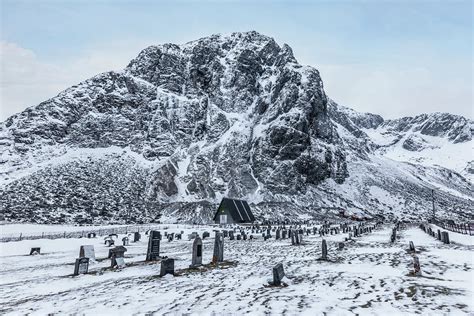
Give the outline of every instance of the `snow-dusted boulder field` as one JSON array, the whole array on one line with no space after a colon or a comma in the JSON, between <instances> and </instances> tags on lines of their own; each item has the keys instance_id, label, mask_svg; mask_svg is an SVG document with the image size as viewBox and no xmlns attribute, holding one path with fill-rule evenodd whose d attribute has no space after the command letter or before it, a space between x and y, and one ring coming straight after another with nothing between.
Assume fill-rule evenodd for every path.
<instances>
[{"instance_id":1,"label":"snow-dusted boulder field","mask_svg":"<svg viewBox=\"0 0 474 316\"><path fill-rule=\"evenodd\" d=\"M9 118L0 124L0 207L5 221L48 223L112 223L161 221L166 222L208 222L222 196L236 197L249 200L257 217L288 218L334 216L341 210L362 217L380 216L417 219L431 210L431 189L435 189L439 216L449 214L449 218L472 218L473 201L472 186L472 121L449 114L429 114L395 120L385 120L377 115L359 113L338 105L326 96L318 69L298 64L289 45L280 45L271 38L254 32L214 35L181 45L169 44L146 47L123 71L103 73L67 89L56 96Z\"/></svg>"}]
</instances>

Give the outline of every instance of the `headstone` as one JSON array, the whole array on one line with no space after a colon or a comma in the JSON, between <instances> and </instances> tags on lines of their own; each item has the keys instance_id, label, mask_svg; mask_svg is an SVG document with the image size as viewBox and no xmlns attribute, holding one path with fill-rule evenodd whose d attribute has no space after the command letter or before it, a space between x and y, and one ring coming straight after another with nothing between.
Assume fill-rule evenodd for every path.
<instances>
[{"instance_id":1,"label":"headstone","mask_svg":"<svg viewBox=\"0 0 474 316\"><path fill-rule=\"evenodd\" d=\"M146 261L154 261L159 259L160 248L160 244L161 234L157 231L151 231L149 234L149 239L147 251Z\"/></svg>"},{"instance_id":2,"label":"headstone","mask_svg":"<svg viewBox=\"0 0 474 316\"><path fill-rule=\"evenodd\" d=\"M229 238L230 240L234 240L235 239L234 236L234 232L233 231L229 231Z\"/></svg>"},{"instance_id":3,"label":"headstone","mask_svg":"<svg viewBox=\"0 0 474 316\"><path fill-rule=\"evenodd\" d=\"M343 250L344 248L344 243L343 242L339 242L338 247L339 250Z\"/></svg>"},{"instance_id":4,"label":"headstone","mask_svg":"<svg viewBox=\"0 0 474 316\"><path fill-rule=\"evenodd\" d=\"M190 268L194 268L202 265L202 256L203 244L201 238L198 237L194 239L192 251L192 262L190 266Z\"/></svg>"},{"instance_id":5,"label":"headstone","mask_svg":"<svg viewBox=\"0 0 474 316\"><path fill-rule=\"evenodd\" d=\"M81 245L80 248L79 258L88 258L94 260L95 260L95 253L94 246L92 245Z\"/></svg>"},{"instance_id":6,"label":"headstone","mask_svg":"<svg viewBox=\"0 0 474 316\"><path fill-rule=\"evenodd\" d=\"M241 240L241 235L239 234L237 234L236 237L237 240Z\"/></svg>"},{"instance_id":7,"label":"headstone","mask_svg":"<svg viewBox=\"0 0 474 316\"><path fill-rule=\"evenodd\" d=\"M174 276L174 259L170 258L167 258L161 261L160 277L161 277L167 274L170 274Z\"/></svg>"},{"instance_id":8,"label":"headstone","mask_svg":"<svg viewBox=\"0 0 474 316\"><path fill-rule=\"evenodd\" d=\"M441 241L441 232L439 228L437 231L437 239Z\"/></svg>"},{"instance_id":9,"label":"headstone","mask_svg":"<svg viewBox=\"0 0 474 316\"><path fill-rule=\"evenodd\" d=\"M227 238L228 236L228 231L226 230L224 230L223 233L224 238Z\"/></svg>"},{"instance_id":10,"label":"headstone","mask_svg":"<svg viewBox=\"0 0 474 316\"><path fill-rule=\"evenodd\" d=\"M141 236L139 232L135 232L134 235L134 237L133 242L137 242L140 241Z\"/></svg>"},{"instance_id":11,"label":"headstone","mask_svg":"<svg viewBox=\"0 0 474 316\"><path fill-rule=\"evenodd\" d=\"M182 233L178 233L180 234L176 234L176 240L181 240L182 238Z\"/></svg>"},{"instance_id":12,"label":"headstone","mask_svg":"<svg viewBox=\"0 0 474 316\"><path fill-rule=\"evenodd\" d=\"M393 228L392 231L391 237L391 241L392 243L395 242L396 238L396 228Z\"/></svg>"},{"instance_id":13,"label":"headstone","mask_svg":"<svg viewBox=\"0 0 474 316\"><path fill-rule=\"evenodd\" d=\"M287 231L285 230L283 230L282 233L282 239L286 239L287 235Z\"/></svg>"},{"instance_id":14,"label":"headstone","mask_svg":"<svg viewBox=\"0 0 474 316\"><path fill-rule=\"evenodd\" d=\"M115 267L117 264L116 259L118 258L122 258L124 257L124 253L128 250L124 247L122 246L118 246L114 248L109 250L109 258L111 258L111 267Z\"/></svg>"},{"instance_id":15,"label":"headstone","mask_svg":"<svg viewBox=\"0 0 474 316\"><path fill-rule=\"evenodd\" d=\"M214 246L214 250L213 254L212 263L215 264L224 260L223 254L224 250L224 238L222 233L218 232L217 231L215 238Z\"/></svg>"},{"instance_id":16,"label":"headstone","mask_svg":"<svg viewBox=\"0 0 474 316\"><path fill-rule=\"evenodd\" d=\"M126 267L126 266L125 262L124 257L119 257L115 258L115 264L117 267L117 268L121 269Z\"/></svg>"},{"instance_id":17,"label":"headstone","mask_svg":"<svg viewBox=\"0 0 474 316\"><path fill-rule=\"evenodd\" d=\"M168 242L169 242L173 241L173 237L175 237L171 234L168 234L167 238L168 236Z\"/></svg>"},{"instance_id":18,"label":"headstone","mask_svg":"<svg viewBox=\"0 0 474 316\"><path fill-rule=\"evenodd\" d=\"M129 238L128 237L124 237L122 238L123 246L128 246L129 244Z\"/></svg>"},{"instance_id":19,"label":"headstone","mask_svg":"<svg viewBox=\"0 0 474 316\"><path fill-rule=\"evenodd\" d=\"M413 257L414 274L414 275L419 276L421 276L422 272L421 274L421 269L418 257L415 254Z\"/></svg>"},{"instance_id":20,"label":"headstone","mask_svg":"<svg viewBox=\"0 0 474 316\"><path fill-rule=\"evenodd\" d=\"M450 244L449 233L447 232L442 232L442 239L445 244Z\"/></svg>"},{"instance_id":21,"label":"headstone","mask_svg":"<svg viewBox=\"0 0 474 316\"><path fill-rule=\"evenodd\" d=\"M30 255L39 255L40 253L40 247L34 247L30 249Z\"/></svg>"},{"instance_id":22,"label":"headstone","mask_svg":"<svg viewBox=\"0 0 474 316\"><path fill-rule=\"evenodd\" d=\"M75 262L74 275L85 274L89 273L88 272L89 260L89 258L85 257L83 258L79 258L75 260Z\"/></svg>"},{"instance_id":23,"label":"headstone","mask_svg":"<svg viewBox=\"0 0 474 316\"><path fill-rule=\"evenodd\" d=\"M327 260L327 244L325 239L323 239L322 242L322 260Z\"/></svg>"},{"instance_id":24,"label":"headstone","mask_svg":"<svg viewBox=\"0 0 474 316\"><path fill-rule=\"evenodd\" d=\"M210 233L206 231L202 233L204 234L203 235L202 239L204 239L208 237L210 237Z\"/></svg>"},{"instance_id":25,"label":"headstone","mask_svg":"<svg viewBox=\"0 0 474 316\"><path fill-rule=\"evenodd\" d=\"M409 244L409 248L410 252L415 252L415 247L413 241L410 241Z\"/></svg>"},{"instance_id":26,"label":"headstone","mask_svg":"<svg viewBox=\"0 0 474 316\"><path fill-rule=\"evenodd\" d=\"M276 238L275 236L276 240L279 240L280 238L280 230L278 230L280 229L276 230L275 235L276 233Z\"/></svg>"},{"instance_id":27,"label":"headstone","mask_svg":"<svg viewBox=\"0 0 474 316\"><path fill-rule=\"evenodd\" d=\"M270 283L275 286L280 286L281 284L282 279L285 275L284 270L282 263L278 263L273 269L273 282Z\"/></svg>"},{"instance_id":28,"label":"headstone","mask_svg":"<svg viewBox=\"0 0 474 316\"><path fill-rule=\"evenodd\" d=\"M95 238L96 237L96 233L88 233L87 236L87 238Z\"/></svg>"},{"instance_id":29,"label":"headstone","mask_svg":"<svg viewBox=\"0 0 474 316\"><path fill-rule=\"evenodd\" d=\"M111 247L114 246L115 243L113 239L109 239L105 240L105 243L107 247Z\"/></svg>"}]
</instances>

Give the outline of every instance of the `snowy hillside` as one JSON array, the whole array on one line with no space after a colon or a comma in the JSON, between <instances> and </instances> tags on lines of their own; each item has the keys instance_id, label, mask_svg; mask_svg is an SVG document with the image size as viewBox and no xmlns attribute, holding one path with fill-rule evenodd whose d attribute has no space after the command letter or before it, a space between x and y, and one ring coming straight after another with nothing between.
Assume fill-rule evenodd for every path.
<instances>
[{"instance_id":1,"label":"snowy hillside","mask_svg":"<svg viewBox=\"0 0 474 316\"><path fill-rule=\"evenodd\" d=\"M299 65L288 45L279 45L271 38L254 32L214 35L181 45L166 44L145 48L123 71L103 73L69 88L52 98L11 117L0 125L0 207L6 221L28 221L44 223L112 223L162 221L208 222L219 200L225 196L249 199L259 217L271 215L278 217L320 216L330 210L343 209L360 215L421 216L430 209L432 187L440 191L437 202L452 217L472 217L472 182L454 172L430 166L437 163L430 151L436 145L447 154L451 149L440 143L467 148L471 142L471 129L457 117L446 115L385 121L380 116L360 113L339 106L327 98L319 73L314 67ZM424 158L419 161L395 155L398 147ZM424 167L392 160L426 163ZM461 172L462 163L446 166Z\"/></svg>"}]
</instances>

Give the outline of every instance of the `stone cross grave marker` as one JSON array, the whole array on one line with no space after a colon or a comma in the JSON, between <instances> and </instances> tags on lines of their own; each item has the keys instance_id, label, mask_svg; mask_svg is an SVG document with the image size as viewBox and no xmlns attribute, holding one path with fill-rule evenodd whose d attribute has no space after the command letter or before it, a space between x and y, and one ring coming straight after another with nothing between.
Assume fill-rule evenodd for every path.
<instances>
[{"instance_id":1,"label":"stone cross grave marker","mask_svg":"<svg viewBox=\"0 0 474 316\"><path fill-rule=\"evenodd\" d=\"M159 259L160 249L160 244L161 236L160 232L156 231L151 231L149 234L149 239L147 251L146 261L154 261Z\"/></svg>"},{"instance_id":2,"label":"stone cross grave marker","mask_svg":"<svg viewBox=\"0 0 474 316\"><path fill-rule=\"evenodd\" d=\"M89 258L85 257L83 258L79 258L75 260L75 264L74 275L85 274L89 273L88 272L89 260Z\"/></svg>"},{"instance_id":3,"label":"stone cross grave marker","mask_svg":"<svg viewBox=\"0 0 474 316\"><path fill-rule=\"evenodd\" d=\"M198 237L194 239L192 251L192 262L190 266L190 268L194 268L202 265L202 256L203 244L201 238Z\"/></svg>"},{"instance_id":4,"label":"stone cross grave marker","mask_svg":"<svg viewBox=\"0 0 474 316\"><path fill-rule=\"evenodd\" d=\"M222 233L218 232L216 232L215 240L214 245L214 249L213 254L212 263L215 264L223 261L224 243L224 238Z\"/></svg>"},{"instance_id":5,"label":"stone cross grave marker","mask_svg":"<svg viewBox=\"0 0 474 316\"><path fill-rule=\"evenodd\" d=\"M92 245L81 245L80 248L79 258L88 258L94 260L95 260L95 253L94 246Z\"/></svg>"},{"instance_id":6,"label":"stone cross grave marker","mask_svg":"<svg viewBox=\"0 0 474 316\"><path fill-rule=\"evenodd\" d=\"M174 259L170 258L167 258L161 261L160 276L161 277L167 274L175 275L174 268Z\"/></svg>"}]
</instances>

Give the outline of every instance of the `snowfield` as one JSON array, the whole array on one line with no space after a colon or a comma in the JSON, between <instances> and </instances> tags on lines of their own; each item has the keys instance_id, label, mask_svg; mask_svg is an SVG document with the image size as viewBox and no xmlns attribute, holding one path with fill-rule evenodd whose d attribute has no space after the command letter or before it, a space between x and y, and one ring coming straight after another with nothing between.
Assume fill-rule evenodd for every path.
<instances>
[{"instance_id":1,"label":"snowfield","mask_svg":"<svg viewBox=\"0 0 474 316\"><path fill-rule=\"evenodd\" d=\"M450 313L454 315L474 313L473 294L473 247L471 242L446 245L436 240L415 226L399 231L399 239L390 244L391 227L386 226L345 243L343 251L337 250L337 242L343 241L348 234L329 235L324 237L328 243L329 262L316 260L321 256L321 237L317 235L304 236L302 246L292 246L290 239L264 241L259 233L254 240L224 240L224 263L217 267L206 265L212 260L214 227L168 227L168 233L184 231L183 240L161 241L161 255L175 258L175 268L178 276L159 277L160 263L144 263L148 238L143 233L141 242L129 244L125 255L126 267L120 270L109 268L108 249L101 238L89 239L25 240L0 244L0 282L2 290L0 305L0 314L30 314L35 315L76 313L90 315L106 314L123 315L155 313L169 315L191 314L196 315L224 314L241 315L285 314L314 315L322 314L347 315L358 314L395 315L414 314L433 315ZM203 269L190 271L192 241L187 240L187 233L210 231L212 236L203 240ZM74 261L78 256L80 245L94 244L97 261L90 264L89 274L73 277ZM281 261L284 265L288 287L266 287L267 282L272 276L272 267ZM412 269L412 257L408 250L408 241L414 241L423 276L414 278L409 273ZM30 247L41 247L41 255L28 256ZM120 244L123 236L119 236L116 246Z\"/></svg>"}]
</instances>

